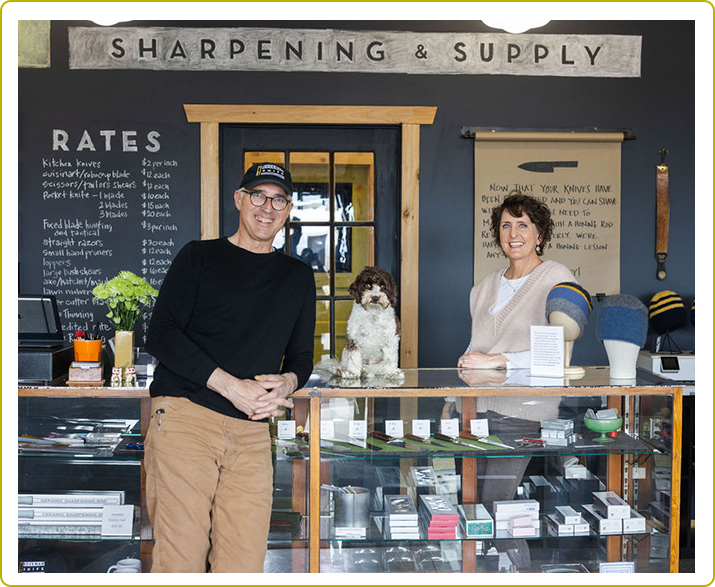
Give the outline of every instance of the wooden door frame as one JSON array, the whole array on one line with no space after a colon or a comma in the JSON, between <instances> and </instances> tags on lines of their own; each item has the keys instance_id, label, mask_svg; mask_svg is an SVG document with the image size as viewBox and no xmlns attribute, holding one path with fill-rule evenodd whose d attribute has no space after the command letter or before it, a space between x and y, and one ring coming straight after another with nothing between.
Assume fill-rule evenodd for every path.
<instances>
[{"instance_id":1,"label":"wooden door frame","mask_svg":"<svg viewBox=\"0 0 715 587\"><path fill-rule=\"evenodd\" d=\"M433 123L437 107L281 105L228 105L184 104L187 122L201 124L201 239L217 238L220 232L219 227L220 194L219 187L219 125L228 123L265 124L401 125L401 206L400 297L402 325L400 363L403 368L418 368L418 300L419 268L419 179L420 125Z\"/></svg>"}]
</instances>

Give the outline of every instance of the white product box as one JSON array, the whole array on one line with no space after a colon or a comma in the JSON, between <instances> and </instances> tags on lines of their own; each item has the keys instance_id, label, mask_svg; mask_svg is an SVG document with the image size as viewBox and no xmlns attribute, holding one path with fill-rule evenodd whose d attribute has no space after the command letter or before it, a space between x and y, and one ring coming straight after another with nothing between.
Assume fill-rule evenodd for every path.
<instances>
[{"instance_id":1,"label":"white product box","mask_svg":"<svg viewBox=\"0 0 715 587\"><path fill-rule=\"evenodd\" d=\"M615 518L612 519L606 518L599 513L593 505L589 504L584 504L582 507L582 516L591 526L594 530L600 534L622 534L622 520Z\"/></svg>"},{"instance_id":2,"label":"white product box","mask_svg":"<svg viewBox=\"0 0 715 587\"><path fill-rule=\"evenodd\" d=\"M510 535L514 537L532 537L536 536L536 528L532 526L521 526L509 529Z\"/></svg>"},{"instance_id":3,"label":"white product box","mask_svg":"<svg viewBox=\"0 0 715 587\"><path fill-rule=\"evenodd\" d=\"M574 535L590 535L590 526L587 522L583 521L580 523L573 525L574 531Z\"/></svg>"},{"instance_id":4,"label":"white product box","mask_svg":"<svg viewBox=\"0 0 715 587\"><path fill-rule=\"evenodd\" d=\"M636 511L631 509L630 516L629 518L625 518L622 522L623 526L623 533L642 533L647 531L646 523L646 519Z\"/></svg>"},{"instance_id":5,"label":"white product box","mask_svg":"<svg viewBox=\"0 0 715 587\"><path fill-rule=\"evenodd\" d=\"M557 519L556 515L552 514L546 515L546 520L549 531L558 536L565 536L574 534L574 524L567 524L563 523Z\"/></svg>"},{"instance_id":6,"label":"white product box","mask_svg":"<svg viewBox=\"0 0 715 587\"><path fill-rule=\"evenodd\" d=\"M522 512L517 511L513 512L499 514L494 514L495 521L500 522L507 522L514 518L524 517L528 516L534 521L538 521L539 517L539 512L527 511L529 512Z\"/></svg>"},{"instance_id":7,"label":"white product box","mask_svg":"<svg viewBox=\"0 0 715 587\"><path fill-rule=\"evenodd\" d=\"M603 492L593 492L593 506L605 517L611 519L619 519L630 518L631 507L626 502L613 491L607 491Z\"/></svg>"},{"instance_id":8,"label":"white product box","mask_svg":"<svg viewBox=\"0 0 715 587\"><path fill-rule=\"evenodd\" d=\"M561 523L566 524L576 524L581 523L581 514L570 506L555 506L555 516Z\"/></svg>"},{"instance_id":9,"label":"white product box","mask_svg":"<svg viewBox=\"0 0 715 587\"><path fill-rule=\"evenodd\" d=\"M564 477L567 479L589 479L589 472L587 468L582 465L578 464L564 467Z\"/></svg>"},{"instance_id":10,"label":"white product box","mask_svg":"<svg viewBox=\"0 0 715 587\"><path fill-rule=\"evenodd\" d=\"M526 500L517 500L495 501L493 503L493 512L496 514L504 514L512 512L519 513L534 512L538 513L540 509L540 505L537 500L530 499Z\"/></svg>"}]
</instances>

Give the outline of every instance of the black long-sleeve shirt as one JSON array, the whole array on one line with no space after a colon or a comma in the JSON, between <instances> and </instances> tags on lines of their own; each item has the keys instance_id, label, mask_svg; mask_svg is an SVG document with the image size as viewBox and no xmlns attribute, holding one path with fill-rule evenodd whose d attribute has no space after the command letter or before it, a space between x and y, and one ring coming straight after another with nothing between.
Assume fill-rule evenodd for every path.
<instances>
[{"instance_id":1,"label":"black long-sleeve shirt","mask_svg":"<svg viewBox=\"0 0 715 587\"><path fill-rule=\"evenodd\" d=\"M235 246L225 238L206 241L191 241L180 250L166 275L154 308L146 342L147 351L159 360L150 389L151 396L187 397L193 402L222 414L243 419L248 417L222 396L206 387L207 380L218 366L240 379L252 379L255 375L292 372L297 375L299 389L306 383L312 370L315 316L315 282L311 268L301 261L277 251L266 254L257 254Z\"/></svg>"}]
</instances>

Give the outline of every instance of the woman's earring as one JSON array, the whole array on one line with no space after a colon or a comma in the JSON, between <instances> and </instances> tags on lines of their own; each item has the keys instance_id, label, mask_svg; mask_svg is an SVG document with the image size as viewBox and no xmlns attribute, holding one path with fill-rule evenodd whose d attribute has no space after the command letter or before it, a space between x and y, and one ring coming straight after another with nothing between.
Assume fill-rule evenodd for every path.
<instances>
[{"instance_id":1,"label":"woman's earring","mask_svg":"<svg viewBox=\"0 0 715 587\"><path fill-rule=\"evenodd\" d=\"M537 254L541 253L541 245L539 244L537 244L535 248L537 253Z\"/></svg>"}]
</instances>

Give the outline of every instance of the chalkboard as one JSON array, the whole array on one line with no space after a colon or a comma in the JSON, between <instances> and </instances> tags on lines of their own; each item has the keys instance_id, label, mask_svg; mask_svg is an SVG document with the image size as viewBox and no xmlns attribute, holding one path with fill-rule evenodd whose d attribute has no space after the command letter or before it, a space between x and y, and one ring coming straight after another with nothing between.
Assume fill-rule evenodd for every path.
<instances>
[{"instance_id":1,"label":"chalkboard","mask_svg":"<svg viewBox=\"0 0 715 587\"><path fill-rule=\"evenodd\" d=\"M93 301L91 291L95 285L115 276L122 270L133 271L158 289L176 253L188 240L200 238L200 201L196 128L185 121L176 125L143 123L87 124L57 120L47 124L37 124L21 146L19 213L19 293L39 293L56 295L63 328L68 341L76 330L90 331L99 320L101 335L109 339L114 333L106 317L106 305ZM149 310L135 327L137 345L142 346L151 314Z\"/></svg>"}]
</instances>

